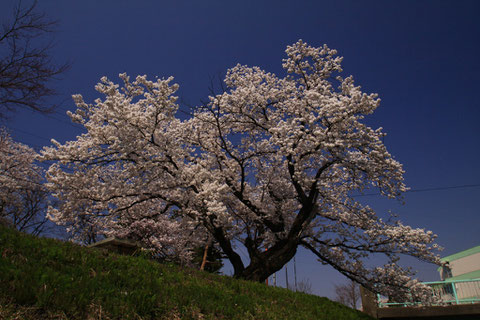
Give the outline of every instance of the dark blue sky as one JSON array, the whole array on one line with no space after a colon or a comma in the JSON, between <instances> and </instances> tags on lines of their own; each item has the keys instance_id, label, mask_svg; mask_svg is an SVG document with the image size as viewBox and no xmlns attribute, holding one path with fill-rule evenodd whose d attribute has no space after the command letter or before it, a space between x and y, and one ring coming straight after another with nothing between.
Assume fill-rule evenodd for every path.
<instances>
[{"instance_id":1,"label":"dark blue sky","mask_svg":"<svg viewBox=\"0 0 480 320\"><path fill-rule=\"evenodd\" d=\"M326 43L344 57L344 75L351 74L367 93L377 92L382 100L380 108L367 121L373 127L383 127L387 135L385 142L390 152L404 165L406 182L413 190L431 188L480 184L480 124L479 80L480 72L480 1L262 1L45 1L39 3L38 8L60 22L55 38L56 45L52 55L57 62L72 61L72 67L56 85L61 95L50 103L61 102L58 112L49 117L20 111L6 123L15 139L35 147L46 145L51 137L63 142L82 132L70 125L64 111L75 109L70 94L81 93L89 102L98 97L93 88L103 74L118 82L117 73L126 72L130 75L145 74L152 78L173 76L180 85L179 95L186 105L197 105L207 97L211 77L224 74L226 69L238 63L258 66L281 76L285 47L301 39L316 47ZM406 193L404 205L373 196L363 198L382 213L391 208L407 224L432 230L439 235L438 242L445 247L443 256L480 244L480 187L472 187L422 192ZM317 294L332 296L332 285L343 280L331 268L320 265L302 251L297 258L298 279L309 278ZM406 259L418 272L422 280L437 280L436 267ZM2 22L8 15L15 0L1 0L0 15Z\"/></svg>"}]
</instances>

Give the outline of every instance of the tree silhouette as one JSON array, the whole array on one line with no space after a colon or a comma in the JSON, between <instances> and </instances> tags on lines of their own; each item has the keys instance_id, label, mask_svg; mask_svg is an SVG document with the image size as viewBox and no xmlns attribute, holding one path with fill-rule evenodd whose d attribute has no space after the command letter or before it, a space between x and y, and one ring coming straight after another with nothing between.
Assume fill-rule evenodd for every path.
<instances>
[{"instance_id":1,"label":"tree silhouette","mask_svg":"<svg viewBox=\"0 0 480 320\"><path fill-rule=\"evenodd\" d=\"M24 7L20 1L14 9L11 21L4 23L0 31L0 117L5 118L9 112L13 112L20 108L26 108L43 113L51 112L54 107L45 105L45 98L56 94L55 90L49 85L50 81L68 69L68 64L57 65L51 57L52 41L48 36L54 31L57 22L48 19L46 15L35 11L37 3L35 0L30 6Z\"/></svg>"}]
</instances>

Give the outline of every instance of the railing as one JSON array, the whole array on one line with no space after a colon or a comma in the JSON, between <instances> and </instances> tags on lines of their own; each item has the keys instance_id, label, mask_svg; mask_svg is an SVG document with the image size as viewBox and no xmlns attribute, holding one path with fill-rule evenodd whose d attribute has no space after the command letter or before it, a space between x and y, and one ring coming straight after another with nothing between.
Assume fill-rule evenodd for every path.
<instances>
[{"instance_id":1,"label":"railing","mask_svg":"<svg viewBox=\"0 0 480 320\"><path fill-rule=\"evenodd\" d=\"M461 280L425 282L423 283L431 287L433 296L436 297L438 302L434 305L449 305L473 303L480 303L480 279L467 279L465 280ZM421 305L421 302L410 302L402 303L382 302L381 296L377 295L378 307L401 306L410 306Z\"/></svg>"}]
</instances>

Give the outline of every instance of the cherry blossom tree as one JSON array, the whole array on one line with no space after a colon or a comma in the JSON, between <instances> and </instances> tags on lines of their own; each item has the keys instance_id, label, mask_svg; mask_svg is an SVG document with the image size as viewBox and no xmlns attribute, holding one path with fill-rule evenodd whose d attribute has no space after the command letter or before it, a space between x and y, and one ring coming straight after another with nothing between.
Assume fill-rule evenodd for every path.
<instances>
[{"instance_id":1,"label":"cherry blossom tree","mask_svg":"<svg viewBox=\"0 0 480 320\"><path fill-rule=\"evenodd\" d=\"M34 150L23 144L13 141L9 134L1 128L0 133L0 217L18 230L29 232L36 235L42 233L45 229L47 220L45 216L47 207L47 199L48 193L46 189L42 184L43 178L43 170L35 164L37 154Z\"/></svg>"},{"instance_id":2,"label":"cherry blossom tree","mask_svg":"<svg viewBox=\"0 0 480 320\"><path fill-rule=\"evenodd\" d=\"M209 102L197 109L191 118L182 121L174 115L178 108L174 94L177 85L171 84L172 78L150 81L143 75L131 82L127 75L121 73L122 87L103 77L96 89L106 97L88 105L79 94L74 97L78 111L69 114L73 121L85 126L87 133L64 145L53 140L54 146L43 149L43 159L57 161L48 171L49 186L60 202L60 206L49 210L50 219L58 223L71 223L74 230L78 221L88 221L105 234L132 236L166 255L175 254L187 261L192 248L203 246L212 237L233 266L235 277L261 282L281 268L303 247L312 252L321 263L329 264L347 277L374 291L397 297L423 295L423 286L411 278L413 271L399 266L400 255L409 255L425 261L438 263L438 258L431 250L436 248L433 232L407 226L391 218L376 214L372 208L356 200L354 196L374 188L389 198L400 198L405 190L402 166L388 153L382 141L383 130L369 128L361 121L378 107L380 101L375 94L364 94L350 76L342 78L341 57L326 45L317 49L299 41L287 49L283 65L286 75L281 77L254 67L238 65L228 71L225 79L226 91L210 97ZM383 267L369 267L366 261L373 254L384 255L388 261ZM238 253L242 246L248 254L247 260Z\"/></svg>"}]
</instances>

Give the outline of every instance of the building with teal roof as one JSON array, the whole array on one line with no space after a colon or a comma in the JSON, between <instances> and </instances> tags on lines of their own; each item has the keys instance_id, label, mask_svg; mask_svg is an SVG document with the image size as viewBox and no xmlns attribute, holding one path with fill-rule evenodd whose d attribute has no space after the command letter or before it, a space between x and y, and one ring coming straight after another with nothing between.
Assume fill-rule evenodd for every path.
<instances>
[{"instance_id":1,"label":"building with teal roof","mask_svg":"<svg viewBox=\"0 0 480 320\"><path fill-rule=\"evenodd\" d=\"M441 259L442 263L442 266L438 268L439 273L442 280L449 281L472 279L480 279L480 245L448 256Z\"/></svg>"}]
</instances>

